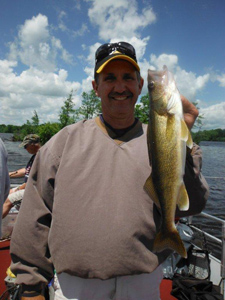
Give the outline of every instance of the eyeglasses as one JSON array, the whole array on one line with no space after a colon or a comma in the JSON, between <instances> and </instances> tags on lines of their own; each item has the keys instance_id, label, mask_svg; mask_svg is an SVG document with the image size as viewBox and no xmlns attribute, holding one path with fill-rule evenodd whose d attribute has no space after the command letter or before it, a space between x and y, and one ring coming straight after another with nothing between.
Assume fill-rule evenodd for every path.
<instances>
[{"instance_id":1,"label":"eyeglasses","mask_svg":"<svg viewBox=\"0 0 225 300\"><path fill-rule=\"evenodd\" d=\"M136 55L134 47L130 44L125 42L121 42L117 43L112 43L104 44L98 48L95 54L96 63L100 61L109 55L113 52L118 50L120 52L130 57L136 61L137 63Z\"/></svg>"}]
</instances>

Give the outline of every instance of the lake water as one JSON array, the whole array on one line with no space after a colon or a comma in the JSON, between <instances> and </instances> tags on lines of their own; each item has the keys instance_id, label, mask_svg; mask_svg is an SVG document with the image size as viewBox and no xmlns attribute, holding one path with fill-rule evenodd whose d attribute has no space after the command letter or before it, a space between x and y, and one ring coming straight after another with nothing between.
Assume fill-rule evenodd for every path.
<instances>
[{"instance_id":1,"label":"lake water","mask_svg":"<svg viewBox=\"0 0 225 300\"><path fill-rule=\"evenodd\" d=\"M201 142L200 145L203 152L203 161L202 172L206 179L209 185L210 189L210 194L209 199L206 206L205 212L209 212L218 217L225 219L225 142Z\"/></svg>"},{"instance_id":2,"label":"lake water","mask_svg":"<svg viewBox=\"0 0 225 300\"><path fill-rule=\"evenodd\" d=\"M221 218L225 220L225 142L201 142L200 145L203 152L203 159L202 172L206 179L209 185L210 189L210 195L207 203L204 212L209 213L217 217ZM20 142L12 142L11 140L12 134L6 134L0 133L0 136L4 142L8 153L8 165L9 171L13 171L20 168L23 168L26 164L31 156L27 151L19 147ZM210 220L205 221L198 217L194 217L194 224L198 223L199 226L204 229L207 229L208 232L221 239L221 225L214 222ZM216 252L216 256L220 257L220 247L214 246L213 247ZM18 182L18 179L12 179L10 183L14 183ZM20 179L21 184L24 179Z\"/></svg>"},{"instance_id":3,"label":"lake water","mask_svg":"<svg viewBox=\"0 0 225 300\"><path fill-rule=\"evenodd\" d=\"M203 159L202 172L206 179L210 189L210 194L204 212L211 214L214 216L225 220L225 142L201 142L200 145L203 152ZM199 227L216 237L222 240L222 225L215 221L203 218L195 217L192 223L198 224L198 228ZM216 257L221 258L221 246L212 242L208 242L208 248Z\"/></svg>"}]
</instances>

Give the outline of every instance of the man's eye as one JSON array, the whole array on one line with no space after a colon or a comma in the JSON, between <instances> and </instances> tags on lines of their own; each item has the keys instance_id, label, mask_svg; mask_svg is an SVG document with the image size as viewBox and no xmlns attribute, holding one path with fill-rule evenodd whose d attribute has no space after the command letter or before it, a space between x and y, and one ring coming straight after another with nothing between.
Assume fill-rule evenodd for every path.
<instances>
[{"instance_id":1,"label":"man's eye","mask_svg":"<svg viewBox=\"0 0 225 300\"><path fill-rule=\"evenodd\" d=\"M113 76L107 76L106 78L105 76L105 81L112 81L116 78Z\"/></svg>"},{"instance_id":2,"label":"man's eye","mask_svg":"<svg viewBox=\"0 0 225 300\"><path fill-rule=\"evenodd\" d=\"M126 80L133 80L133 76L129 75L127 75L123 78Z\"/></svg>"}]
</instances>

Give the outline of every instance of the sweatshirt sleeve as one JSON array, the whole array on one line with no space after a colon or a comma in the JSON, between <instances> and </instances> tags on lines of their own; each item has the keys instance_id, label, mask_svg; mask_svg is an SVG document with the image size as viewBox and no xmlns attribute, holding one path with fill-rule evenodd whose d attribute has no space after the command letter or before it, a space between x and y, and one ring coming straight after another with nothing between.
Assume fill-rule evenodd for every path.
<instances>
[{"instance_id":1,"label":"sweatshirt sleeve","mask_svg":"<svg viewBox=\"0 0 225 300\"><path fill-rule=\"evenodd\" d=\"M3 142L0 138L0 216L2 216L2 208L3 204L7 197L9 193L10 187L10 183L8 170L7 163L7 157L8 155ZM1 237L2 232L1 227L1 222L2 220L0 218L0 239Z\"/></svg>"},{"instance_id":2,"label":"sweatshirt sleeve","mask_svg":"<svg viewBox=\"0 0 225 300\"><path fill-rule=\"evenodd\" d=\"M11 271L17 276L16 283L25 286L25 290L39 290L51 280L54 270L48 246L48 238L52 217L52 209L53 203L55 178L57 171L59 161L59 157L53 153L47 144L39 150L33 163L21 206L13 232L11 241L10 250L12 261Z\"/></svg>"},{"instance_id":3,"label":"sweatshirt sleeve","mask_svg":"<svg viewBox=\"0 0 225 300\"><path fill-rule=\"evenodd\" d=\"M209 188L207 183L204 177L201 172L202 164L202 151L198 145L194 143L192 150L189 152L187 152L186 163L185 170L184 181L189 198L189 209L186 211L180 211L177 209L176 213L176 217L183 217L198 214L204 209L209 195Z\"/></svg>"}]
</instances>

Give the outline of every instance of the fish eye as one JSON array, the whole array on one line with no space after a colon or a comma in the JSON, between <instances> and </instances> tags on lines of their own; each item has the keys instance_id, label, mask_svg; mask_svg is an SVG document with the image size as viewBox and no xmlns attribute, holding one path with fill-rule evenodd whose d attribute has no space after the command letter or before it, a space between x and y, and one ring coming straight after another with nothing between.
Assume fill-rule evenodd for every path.
<instances>
[{"instance_id":1,"label":"fish eye","mask_svg":"<svg viewBox=\"0 0 225 300\"><path fill-rule=\"evenodd\" d=\"M148 87L149 89L153 89L154 87L154 81L150 81L152 82L149 82Z\"/></svg>"}]
</instances>

